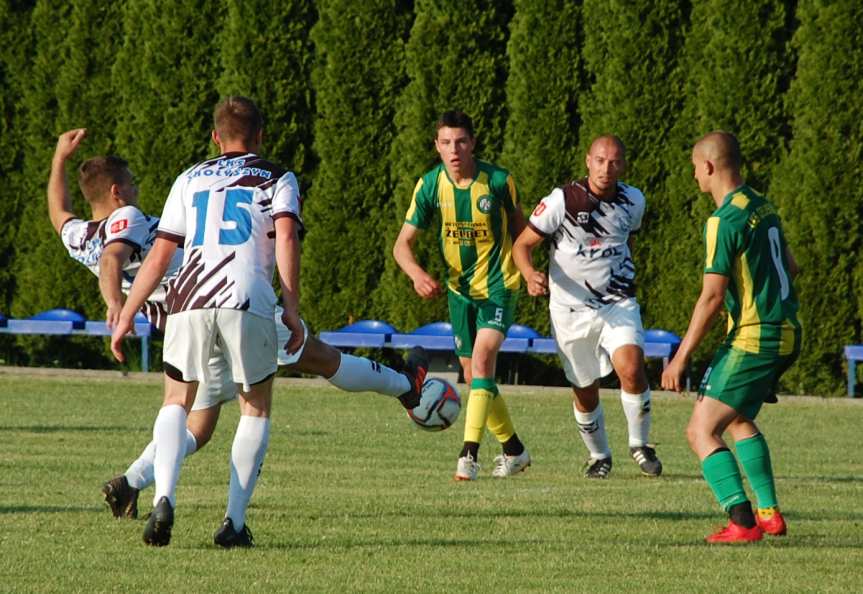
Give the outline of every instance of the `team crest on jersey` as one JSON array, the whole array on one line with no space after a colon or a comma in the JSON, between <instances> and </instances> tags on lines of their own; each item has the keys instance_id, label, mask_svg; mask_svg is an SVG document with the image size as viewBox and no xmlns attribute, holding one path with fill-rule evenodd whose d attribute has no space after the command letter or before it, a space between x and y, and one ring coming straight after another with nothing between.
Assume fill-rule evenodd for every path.
<instances>
[{"instance_id":1,"label":"team crest on jersey","mask_svg":"<svg viewBox=\"0 0 863 594\"><path fill-rule=\"evenodd\" d=\"M576 215L576 220L577 224L583 225L588 223L590 219L590 213L586 211L579 211Z\"/></svg>"},{"instance_id":2,"label":"team crest on jersey","mask_svg":"<svg viewBox=\"0 0 863 594\"><path fill-rule=\"evenodd\" d=\"M128 227L128 219L122 219L115 221L111 224L110 231L113 235L114 234L118 233L124 230Z\"/></svg>"},{"instance_id":3,"label":"team crest on jersey","mask_svg":"<svg viewBox=\"0 0 863 594\"><path fill-rule=\"evenodd\" d=\"M478 198L477 203L477 207L482 213L487 214L491 211L492 205L492 195L483 195Z\"/></svg>"}]
</instances>

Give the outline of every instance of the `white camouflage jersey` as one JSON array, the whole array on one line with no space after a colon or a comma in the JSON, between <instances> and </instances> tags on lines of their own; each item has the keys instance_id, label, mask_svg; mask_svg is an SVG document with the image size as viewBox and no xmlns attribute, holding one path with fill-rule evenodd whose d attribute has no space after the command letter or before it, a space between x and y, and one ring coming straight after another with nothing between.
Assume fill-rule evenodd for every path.
<instances>
[{"instance_id":1,"label":"white camouflage jersey","mask_svg":"<svg viewBox=\"0 0 863 594\"><path fill-rule=\"evenodd\" d=\"M296 219L302 231L301 204L296 177L282 168L254 154L230 153L194 165L177 178L166 201L156 237L168 239L184 247L184 260L178 275L170 284L166 302L169 314L196 309L217 308L246 310L261 317L272 318L276 299L272 284L275 261L275 219L286 216Z\"/></svg>"},{"instance_id":2,"label":"white camouflage jersey","mask_svg":"<svg viewBox=\"0 0 863 594\"><path fill-rule=\"evenodd\" d=\"M122 268L122 291L127 294L144 259L154 243L159 222L158 218L144 214L135 206L128 205L117 209L106 219L95 221L87 221L77 218L71 218L64 223L61 229L61 239L70 256L88 268L98 277L100 270L100 259L106 246L119 241L130 246L134 249ZM164 307L169 279L175 276L183 259L182 250L175 254L163 280L142 308L143 312L156 327L164 329L166 311Z\"/></svg>"},{"instance_id":3,"label":"white camouflage jersey","mask_svg":"<svg viewBox=\"0 0 863 594\"><path fill-rule=\"evenodd\" d=\"M537 205L528 222L530 228L551 240L549 280L551 303L575 308L585 306L594 309L635 296L635 269L628 244L629 236L640 228L645 206L645 199L640 189L618 182L616 195L602 200L590 192L587 180L583 179L554 190Z\"/></svg>"}]
</instances>

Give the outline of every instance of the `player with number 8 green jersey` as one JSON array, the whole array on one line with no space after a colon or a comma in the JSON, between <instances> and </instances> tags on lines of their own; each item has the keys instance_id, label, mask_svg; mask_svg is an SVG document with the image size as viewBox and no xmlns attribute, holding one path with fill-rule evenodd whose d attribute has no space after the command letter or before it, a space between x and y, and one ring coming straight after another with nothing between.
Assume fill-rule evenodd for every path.
<instances>
[{"instance_id":1,"label":"player with number 8 green jersey","mask_svg":"<svg viewBox=\"0 0 863 594\"><path fill-rule=\"evenodd\" d=\"M746 184L727 194L723 202L707 221L704 230L706 253L704 272L721 274L729 278L724 304L729 312L726 345L749 353L760 354L790 355L799 349L801 325L797 319L798 301L788 270L786 243L779 218L772 204Z\"/></svg>"},{"instance_id":2,"label":"player with number 8 green jersey","mask_svg":"<svg viewBox=\"0 0 863 594\"><path fill-rule=\"evenodd\" d=\"M451 291L469 299L501 299L520 288L520 276L512 258L512 238L509 228L510 217L517 207L517 191L512 176L504 169L477 159L475 179L467 188L459 188L451 180L443 163L424 174L417 183L405 221L419 229L428 229L437 211L441 214L439 234L440 248L449 270L447 286Z\"/></svg>"}]
</instances>

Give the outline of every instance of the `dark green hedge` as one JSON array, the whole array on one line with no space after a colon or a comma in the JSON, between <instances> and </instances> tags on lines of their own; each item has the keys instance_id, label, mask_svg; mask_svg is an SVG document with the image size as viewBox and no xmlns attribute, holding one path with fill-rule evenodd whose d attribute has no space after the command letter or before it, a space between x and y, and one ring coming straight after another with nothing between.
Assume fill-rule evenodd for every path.
<instances>
[{"instance_id":1,"label":"dark green hedge","mask_svg":"<svg viewBox=\"0 0 863 594\"><path fill-rule=\"evenodd\" d=\"M621 135L629 150L628 180L645 191L649 208L635 252L645 324L683 333L701 282L701 227L712 208L710 198L699 193L691 175L690 149L694 139L714 128L737 132L747 159L746 176L776 202L803 272L798 282L806 340L801 361L786 376L786 387L796 392L839 393L843 389L843 344L863 341L863 263L861 249L863 122L863 9L857 0L609 1L377 0L361 3L338 0L294 0L284 3L129 0L0 1L0 311L23 317L54 306L73 307L96 319L103 314L95 279L66 256L47 219L44 190L56 135L72 126L87 126L91 133L71 167L95 153L114 152L128 158L139 180L143 209L158 214L174 177L185 167L215 150L208 140L212 107L221 94L249 94L260 102L267 120L264 154L291 167L300 177L309 229L303 263L302 315L318 330L366 317L385 319L404 330L447 316L444 301L421 302L391 258L391 248L418 176L435 162L433 122L442 110L460 108L474 116L479 137L478 155L510 168L521 188L524 214L555 185L584 173L583 155L591 138L604 131ZM2 345L5 359L39 364L112 365L100 344L70 346L46 339L6 340ZM544 300L521 300L519 321L548 331ZM428 232L417 251L435 275L443 271L434 236ZM699 356L698 368L722 333L716 330ZM87 212L72 182L76 210Z\"/></svg>"}]
</instances>

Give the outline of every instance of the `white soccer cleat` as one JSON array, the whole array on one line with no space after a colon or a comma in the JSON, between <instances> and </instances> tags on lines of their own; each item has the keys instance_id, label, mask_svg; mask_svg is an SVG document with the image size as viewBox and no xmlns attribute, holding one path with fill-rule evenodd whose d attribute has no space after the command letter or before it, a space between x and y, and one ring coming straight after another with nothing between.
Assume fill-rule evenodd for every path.
<instances>
[{"instance_id":1,"label":"white soccer cleat","mask_svg":"<svg viewBox=\"0 0 863 594\"><path fill-rule=\"evenodd\" d=\"M521 454L514 456L510 456L503 454L497 456L494 460L494 468L492 472L492 477L501 478L511 476L523 471L531 465L531 458L526 448Z\"/></svg>"},{"instance_id":2,"label":"white soccer cleat","mask_svg":"<svg viewBox=\"0 0 863 594\"><path fill-rule=\"evenodd\" d=\"M459 481L472 481L477 479L480 466L470 454L466 456L458 458L457 469L453 479Z\"/></svg>"}]
</instances>

